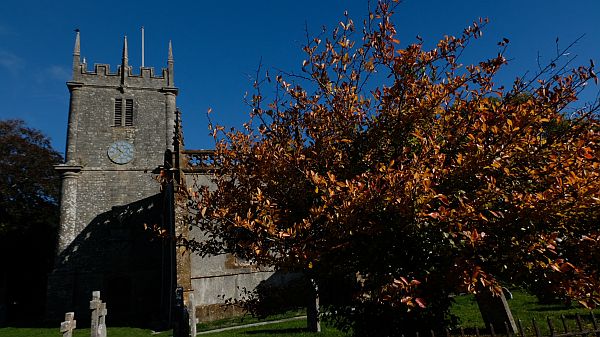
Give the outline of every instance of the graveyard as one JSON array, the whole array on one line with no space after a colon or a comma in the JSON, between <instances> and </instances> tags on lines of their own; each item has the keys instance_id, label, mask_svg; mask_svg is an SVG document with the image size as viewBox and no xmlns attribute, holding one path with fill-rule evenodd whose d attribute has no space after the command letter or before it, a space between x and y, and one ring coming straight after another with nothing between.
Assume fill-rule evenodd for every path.
<instances>
[{"instance_id":1,"label":"graveyard","mask_svg":"<svg viewBox=\"0 0 600 337\"><path fill-rule=\"evenodd\" d=\"M591 314L600 315L600 310L591 311L574 305L554 304L540 304L536 297L516 288L513 292L513 298L508 300L512 312L519 326L517 333L511 336L585 336L600 332ZM322 332L308 332L305 311L300 309L260 319L247 316L218 320L219 321L197 323L196 336L228 337L245 336L265 337L269 336L302 337L316 336L327 337L343 337L348 335L324 322ZM77 326L77 314L72 312L65 313L65 319L59 326L40 328L24 328L8 327L0 328L0 336L7 337L108 337L136 337L157 336L170 337L174 335L172 330L157 332L147 329L111 326L110 321L109 304L103 302L98 292L93 293L90 302L90 311L84 314L90 315L91 326ZM475 335L492 336L486 328L474 296L470 295L456 296L451 312L458 317L458 327L450 331L450 336ZM548 321L552 322L555 331L550 330ZM427 336L427 330L420 334Z\"/></svg>"}]
</instances>

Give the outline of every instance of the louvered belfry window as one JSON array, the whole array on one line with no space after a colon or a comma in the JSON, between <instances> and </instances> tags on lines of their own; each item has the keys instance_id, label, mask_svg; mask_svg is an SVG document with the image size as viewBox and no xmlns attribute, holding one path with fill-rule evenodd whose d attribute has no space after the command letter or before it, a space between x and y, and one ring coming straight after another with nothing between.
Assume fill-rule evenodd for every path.
<instances>
[{"instance_id":1,"label":"louvered belfry window","mask_svg":"<svg viewBox=\"0 0 600 337\"><path fill-rule=\"evenodd\" d=\"M131 99L126 99L125 112L125 126L133 126L133 100Z\"/></svg>"},{"instance_id":2,"label":"louvered belfry window","mask_svg":"<svg viewBox=\"0 0 600 337\"><path fill-rule=\"evenodd\" d=\"M114 125L117 126L122 126L122 99L120 98L116 98L115 101L114 121Z\"/></svg>"},{"instance_id":3,"label":"louvered belfry window","mask_svg":"<svg viewBox=\"0 0 600 337\"><path fill-rule=\"evenodd\" d=\"M125 109L123 109L123 98L115 98L114 121L114 126L133 126L133 99L125 99Z\"/></svg>"}]
</instances>

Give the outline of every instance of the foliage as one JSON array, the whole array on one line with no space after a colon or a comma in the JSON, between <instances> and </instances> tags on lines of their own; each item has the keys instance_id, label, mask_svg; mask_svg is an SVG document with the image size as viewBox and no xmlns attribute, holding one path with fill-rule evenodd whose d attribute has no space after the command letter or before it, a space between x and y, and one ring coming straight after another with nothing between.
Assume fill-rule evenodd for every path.
<instances>
[{"instance_id":1,"label":"foliage","mask_svg":"<svg viewBox=\"0 0 600 337\"><path fill-rule=\"evenodd\" d=\"M61 155L51 148L49 139L37 130L26 127L22 120L2 120L0 124L0 170L1 174L0 179L0 234L15 231L21 232L56 219L60 182L53 166L61 162Z\"/></svg>"},{"instance_id":2,"label":"foliage","mask_svg":"<svg viewBox=\"0 0 600 337\"><path fill-rule=\"evenodd\" d=\"M598 102L579 109L573 108L580 92L589 80L597 81L593 66L570 69L560 64L562 53L531 79L518 78L509 89L495 84L494 78L507 62L503 55L509 40L500 41L497 56L465 67L460 60L469 43L480 37L487 20L476 21L457 37L447 35L431 50L420 40L402 49L391 18L395 2L381 1L364 22L363 34L357 41L354 22L348 17L328 37L309 39L303 51L307 54L300 74L283 74L276 76L275 96L268 105L261 87L272 78L256 79L251 118L243 130L227 130L215 125L216 157L220 170L215 176L213 189L204 188L193 203L197 209L196 224L208 233L204 241L189 244L201 254L233 253L252 262L305 273L309 279L315 280L332 319L361 335L399 335L424 324L435 329L446 323L451 293L459 291L475 292L480 284L499 292L499 281L532 286L543 281L551 293L592 307L600 303L598 266L600 189Z\"/></svg>"},{"instance_id":3,"label":"foliage","mask_svg":"<svg viewBox=\"0 0 600 337\"><path fill-rule=\"evenodd\" d=\"M46 293L46 276L53 263L56 232L58 221L58 202L60 179L52 166L61 162L61 155L51 148L48 138L39 131L27 127L22 120L0 120L0 252L2 269L0 273L0 313L0 323L6 319L13 322L21 319L31 321L41 317Z\"/></svg>"}]
</instances>

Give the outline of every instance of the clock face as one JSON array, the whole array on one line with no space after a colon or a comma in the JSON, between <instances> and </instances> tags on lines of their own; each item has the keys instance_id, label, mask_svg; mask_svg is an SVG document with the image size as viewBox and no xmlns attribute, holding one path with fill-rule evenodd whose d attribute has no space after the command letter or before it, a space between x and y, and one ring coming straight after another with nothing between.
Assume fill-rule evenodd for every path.
<instances>
[{"instance_id":1,"label":"clock face","mask_svg":"<svg viewBox=\"0 0 600 337\"><path fill-rule=\"evenodd\" d=\"M117 164L125 164L129 162L133 159L134 155L134 148L132 144L126 141L118 141L109 146L107 153L110 160Z\"/></svg>"}]
</instances>

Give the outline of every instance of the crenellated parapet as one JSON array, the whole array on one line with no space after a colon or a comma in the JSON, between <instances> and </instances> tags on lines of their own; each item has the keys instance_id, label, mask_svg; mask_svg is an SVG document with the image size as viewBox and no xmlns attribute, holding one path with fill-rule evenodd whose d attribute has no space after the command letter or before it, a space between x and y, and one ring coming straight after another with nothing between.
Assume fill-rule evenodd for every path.
<instances>
[{"instance_id":1,"label":"crenellated parapet","mask_svg":"<svg viewBox=\"0 0 600 337\"><path fill-rule=\"evenodd\" d=\"M95 64L92 70L88 69L88 63L80 63L79 73L82 75L93 75L112 76L116 76L120 77L121 73L121 66L117 66L117 71L111 72L109 64ZM127 77L133 78L156 79L163 80L167 78L168 74L168 68L161 68L160 74L156 75L154 67L140 67L139 70L140 70L138 74L133 74L133 67L129 66L127 70Z\"/></svg>"},{"instance_id":2,"label":"crenellated parapet","mask_svg":"<svg viewBox=\"0 0 600 337\"><path fill-rule=\"evenodd\" d=\"M151 88L157 89L170 88L176 88L168 84L169 73L167 68L162 68L159 74L156 74L154 67L139 67L139 73L134 74L131 66L127 67L124 75L125 81L125 88L129 87L133 89L138 88L142 88L146 89ZM73 75L74 80L83 82L88 85L109 86L120 86L122 78L121 72L123 68L119 65L116 71L111 71L109 64L95 64L91 71L86 63L81 63L77 73Z\"/></svg>"},{"instance_id":3,"label":"crenellated parapet","mask_svg":"<svg viewBox=\"0 0 600 337\"><path fill-rule=\"evenodd\" d=\"M162 68L157 74L154 67L140 67L138 72L134 73L134 69L128 63L127 37L124 38L123 53L121 64L117 67L116 71L111 71L110 64L94 64L93 69L88 69L89 66L85 60L81 61L80 42L80 31L77 32L73 56L73 83L83 83L87 86L114 87L118 87L122 89L153 89L167 91L177 94L177 89L174 84L173 55L171 42L169 42L169 48L167 62L167 66Z\"/></svg>"}]
</instances>

